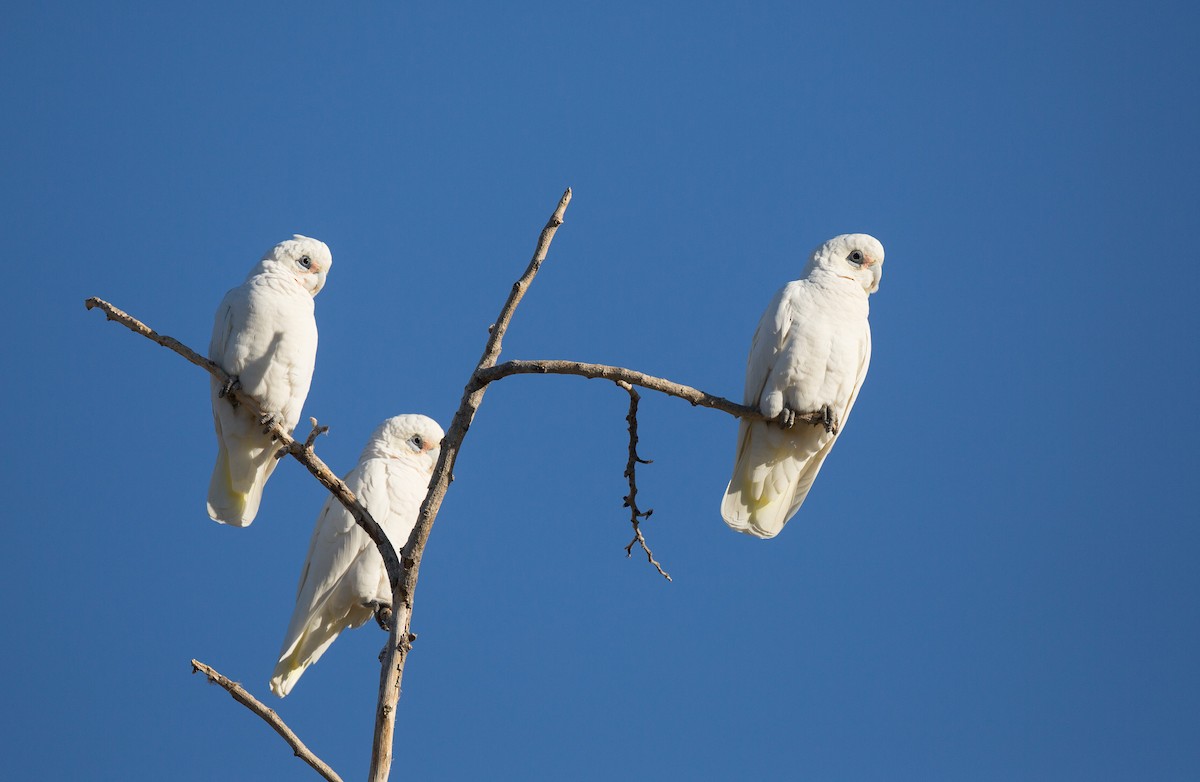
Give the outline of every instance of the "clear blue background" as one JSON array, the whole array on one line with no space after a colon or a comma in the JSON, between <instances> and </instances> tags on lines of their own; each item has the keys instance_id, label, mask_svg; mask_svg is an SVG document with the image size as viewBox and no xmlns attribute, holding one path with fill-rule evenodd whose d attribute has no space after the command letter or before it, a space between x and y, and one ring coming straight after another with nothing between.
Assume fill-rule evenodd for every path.
<instances>
[{"instance_id":1,"label":"clear blue background","mask_svg":"<svg viewBox=\"0 0 1200 782\"><path fill-rule=\"evenodd\" d=\"M645 531L674 584L622 550L631 533L623 505L626 395L610 384L573 378L514 378L488 391L429 546L417 595L415 645L400 706L395 779L1200 779L1200 530L1197 503L1200 111L1195 3L395 3L17 4L0 25L0 153L7 270L3 472L7 496L0 574L5 601L0 729L6 775L14 779L316 779L260 721L188 670L196 656L259 693L347 780L365 778L382 635L372 627L345 634L282 703L266 689L323 489L294 462L281 464L251 529L224 529L207 520L203 505L214 448L205 374L81 305L95 294L203 350L216 304L269 246L297 231L328 241L336 262L316 307L322 342L307 413L334 427L318 451L338 472L350 469L370 429L391 414L422 411L447 424L502 301L565 186L576 192L564 226L506 341L505 358L564 358L621 364L737 398L751 332L773 290L798 274L811 247L839 232L870 231L888 248L882 288L873 299L874 362L852 419L801 514L772 542L732 534L718 517L737 425L723 414L648 395L642 407L641 503L656 510Z\"/></svg>"}]
</instances>

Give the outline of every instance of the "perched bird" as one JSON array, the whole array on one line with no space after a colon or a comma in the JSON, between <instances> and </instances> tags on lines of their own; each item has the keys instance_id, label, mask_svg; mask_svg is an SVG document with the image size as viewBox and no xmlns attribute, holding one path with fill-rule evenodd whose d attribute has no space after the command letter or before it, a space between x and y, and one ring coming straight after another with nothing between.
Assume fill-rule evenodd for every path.
<instances>
[{"instance_id":1,"label":"perched bird","mask_svg":"<svg viewBox=\"0 0 1200 782\"><path fill-rule=\"evenodd\" d=\"M318 341L313 298L323 287L333 259L326 243L299 234L269 250L240 286L228 291L217 310L208 356L234 378L240 390L256 399L267 416L277 421L290 433L296 425L310 387ZM207 507L209 516L217 522L247 527L256 516L265 484L278 462L274 457L277 447L264 432L263 421L242 407L235 408L223 397L229 390L213 379L211 397L218 452L210 483Z\"/></svg>"},{"instance_id":2,"label":"perched bird","mask_svg":"<svg viewBox=\"0 0 1200 782\"><path fill-rule=\"evenodd\" d=\"M299 583L296 604L269 687L279 697L285 697L308 667L317 661L343 629L361 626L381 607L390 606L392 595L384 563L375 545L340 502L331 496L319 514ZM444 430L428 416L409 414L386 419L373 433L354 468L343 480L379 524L398 551L404 546L414 526L437 460Z\"/></svg>"},{"instance_id":3,"label":"perched bird","mask_svg":"<svg viewBox=\"0 0 1200 782\"><path fill-rule=\"evenodd\" d=\"M735 466L721 506L722 517L731 528L761 538L773 538L800 508L852 408L866 374L871 352L868 295L878 290L885 253L879 241L865 233L836 236L815 249L800 279L789 283L777 292L759 322L748 358L744 405L757 408L773 422L744 420L740 422ZM822 412L825 425L795 424L795 414Z\"/></svg>"}]
</instances>

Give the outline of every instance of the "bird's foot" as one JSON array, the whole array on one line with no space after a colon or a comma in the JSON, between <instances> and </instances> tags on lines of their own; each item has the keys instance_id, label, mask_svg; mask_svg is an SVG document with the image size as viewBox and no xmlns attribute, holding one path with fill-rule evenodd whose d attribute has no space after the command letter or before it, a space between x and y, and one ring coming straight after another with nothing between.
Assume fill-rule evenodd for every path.
<instances>
[{"instance_id":1,"label":"bird's foot","mask_svg":"<svg viewBox=\"0 0 1200 782\"><path fill-rule=\"evenodd\" d=\"M240 381L237 376L230 376L222 385L218 393L218 398L228 398L231 404L235 407L239 404L234 397L230 396L232 392L241 388Z\"/></svg>"},{"instance_id":2,"label":"bird's foot","mask_svg":"<svg viewBox=\"0 0 1200 782\"><path fill-rule=\"evenodd\" d=\"M822 419L822 423L827 434L837 434L839 428L834 416L832 409L828 404L821 408Z\"/></svg>"},{"instance_id":3,"label":"bird's foot","mask_svg":"<svg viewBox=\"0 0 1200 782\"><path fill-rule=\"evenodd\" d=\"M379 627L386 632L390 632L393 613L390 605L376 601L370 601L363 604L372 611L375 620Z\"/></svg>"},{"instance_id":4,"label":"bird's foot","mask_svg":"<svg viewBox=\"0 0 1200 782\"><path fill-rule=\"evenodd\" d=\"M276 413L267 412L260 416L258 423L263 427L263 434L271 434L271 427L282 422L282 416Z\"/></svg>"},{"instance_id":5,"label":"bird's foot","mask_svg":"<svg viewBox=\"0 0 1200 782\"><path fill-rule=\"evenodd\" d=\"M780 427L786 430L790 430L794 427L796 419L796 412L785 407L776 419L776 420Z\"/></svg>"}]
</instances>

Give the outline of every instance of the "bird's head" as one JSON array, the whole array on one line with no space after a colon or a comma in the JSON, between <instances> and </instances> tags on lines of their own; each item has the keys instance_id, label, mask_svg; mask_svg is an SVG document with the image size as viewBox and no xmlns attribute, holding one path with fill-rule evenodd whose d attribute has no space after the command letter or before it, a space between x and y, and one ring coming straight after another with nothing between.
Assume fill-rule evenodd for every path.
<instances>
[{"instance_id":1,"label":"bird's head","mask_svg":"<svg viewBox=\"0 0 1200 782\"><path fill-rule=\"evenodd\" d=\"M420 414L407 414L389 418L379 425L371 437L364 455L381 455L392 458L417 460L427 472L432 472L438 458L440 446L444 433L441 427L432 419Z\"/></svg>"},{"instance_id":2,"label":"bird's head","mask_svg":"<svg viewBox=\"0 0 1200 782\"><path fill-rule=\"evenodd\" d=\"M878 240L868 234L844 234L830 239L814 250L805 272L818 269L832 273L838 277L858 282L867 294L877 291L880 283L884 258L884 248Z\"/></svg>"},{"instance_id":3,"label":"bird's head","mask_svg":"<svg viewBox=\"0 0 1200 782\"><path fill-rule=\"evenodd\" d=\"M331 252L326 244L319 240L297 234L293 238L279 243L266 253L262 259L263 263L269 263L294 276L296 282L315 297L324 285L332 260Z\"/></svg>"}]
</instances>

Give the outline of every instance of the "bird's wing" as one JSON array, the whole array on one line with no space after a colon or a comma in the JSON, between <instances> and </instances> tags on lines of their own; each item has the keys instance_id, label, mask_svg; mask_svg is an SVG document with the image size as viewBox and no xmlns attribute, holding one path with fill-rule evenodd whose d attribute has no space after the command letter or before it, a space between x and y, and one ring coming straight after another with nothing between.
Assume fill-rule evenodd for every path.
<instances>
[{"instance_id":1,"label":"bird's wing","mask_svg":"<svg viewBox=\"0 0 1200 782\"><path fill-rule=\"evenodd\" d=\"M743 420L739 423L734 472L722 503L722 516L733 529L762 536L758 528L781 528L783 522L774 523L773 517L778 515L772 505L778 505L778 497L801 467L793 458L786 458L789 450L779 428L761 421ZM744 404L758 408L768 415L778 414L778 410L762 410L763 392L770 384L781 352L792 326L792 308L789 301L792 283L778 290L762 315L754 335L747 362Z\"/></svg>"},{"instance_id":2,"label":"bird's wing","mask_svg":"<svg viewBox=\"0 0 1200 782\"><path fill-rule=\"evenodd\" d=\"M746 378L743 400L744 405L757 407L760 403L763 389L766 385L774 367L776 359L786 340L791 324L791 312L786 300L790 286L784 286L777 291L763 314L755 331L747 361Z\"/></svg>"},{"instance_id":3,"label":"bird's wing","mask_svg":"<svg viewBox=\"0 0 1200 782\"><path fill-rule=\"evenodd\" d=\"M256 420L244 410L236 409L225 400L219 398L221 384L214 378L209 385L218 452L210 482L207 505L209 516L215 520L237 526L247 526L255 518L265 482L277 464L271 442L263 436ZM250 307L248 286L244 284L228 292L216 310L208 357L237 378L246 368L251 349L252 329L248 328Z\"/></svg>"},{"instance_id":4,"label":"bird's wing","mask_svg":"<svg viewBox=\"0 0 1200 782\"><path fill-rule=\"evenodd\" d=\"M870 363L872 348L870 327L868 323L865 329L860 361L854 385L840 418L839 428L845 424L856 401L866 376Z\"/></svg>"},{"instance_id":5,"label":"bird's wing","mask_svg":"<svg viewBox=\"0 0 1200 782\"><path fill-rule=\"evenodd\" d=\"M330 496L319 515L298 585L296 606L288 627L270 687L280 698L289 692L308 666L316 662L343 629L360 625L373 614L356 587L358 583L369 578L383 564L372 542L340 502ZM364 505L375 515L375 508L387 507L387 474L381 459L368 459L358 465L346 478L346 483Z\"/></svg>"},{"instance_id":6,"label":"bird's wing","mask_svg":"<svg viewBox=\"0 0 1200 782\"><path fill-rule=\"evenodd\" d=\"M235 310L235 302L242 298L242 290L238 288L227 292L217 309L214 319L214 324L209 347L208 357L224 367L226 356L226 349L229 343L231 335L236 327L237 314Z\"/></svg>"}]
</instances>

